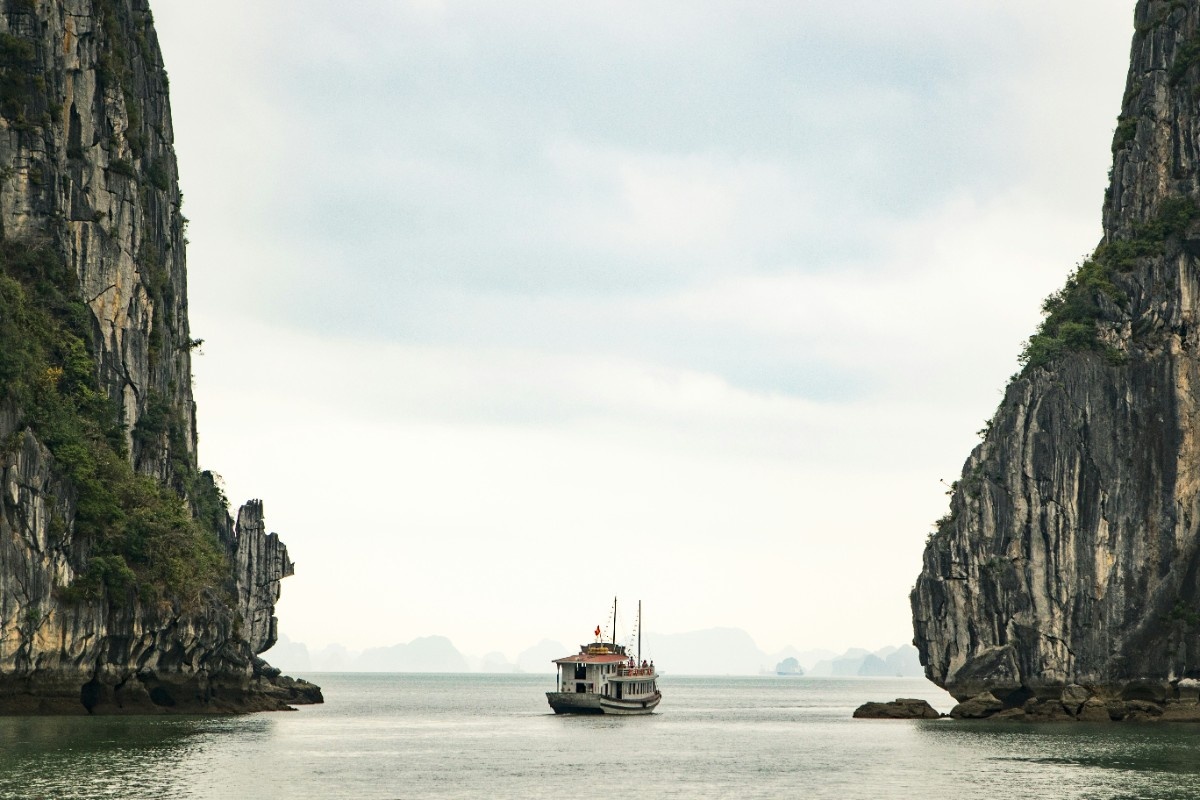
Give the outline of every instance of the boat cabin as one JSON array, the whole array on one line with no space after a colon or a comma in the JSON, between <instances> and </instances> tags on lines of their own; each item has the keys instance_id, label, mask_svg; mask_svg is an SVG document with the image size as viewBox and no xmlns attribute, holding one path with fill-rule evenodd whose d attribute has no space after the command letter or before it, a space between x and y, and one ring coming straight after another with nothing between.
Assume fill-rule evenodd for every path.
<instances>
[{"instance_id":1,"label":"boat cabin","mask_svg":"<svg viewBox=\"0 0 1200 800\"><path fill-rule=\"evenodd\" d=\"M609 682L629 660L624 646L611 643L594 643L581 645L580 653L554 661L559 667L558 691L562 693L601 694Z\"/></svg>"}]
</instances>

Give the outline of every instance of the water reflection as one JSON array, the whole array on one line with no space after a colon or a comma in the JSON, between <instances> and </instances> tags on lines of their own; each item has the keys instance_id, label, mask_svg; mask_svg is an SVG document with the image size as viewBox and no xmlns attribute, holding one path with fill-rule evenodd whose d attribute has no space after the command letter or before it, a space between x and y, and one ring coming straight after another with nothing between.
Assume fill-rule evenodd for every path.
<instances>
[{"instance_id":1,"label":"water reflection","mask_svg":"<svg viewBox=\"0 0 1200 800\"><path fill-rule=\"evenodd\" d=\"M180 790L180 766L196 746L208 721L200 718L23 717L0 719L0 798L124 798L188 796Z\"/></svg>"},{"instance_id":2,"label":"water reflection","mask_svg":"<svg viewBox=\"0 0 1200 800\"><path fill-rule=\"evenodd\" d=\"M622 776L635 775L639 797L841 800L877 800L881 797L918 797L929 800L1052 798L1056 800L1177 800L1200 797L1200 726L1164 725L1006 724L851 720L850 713L865 695L920 696L920 682L671 678L670 705L660 715L626 720L597 717L557 717L545 712L542 680L536 676L322 675L330 703L297 712L244 717L0 718L0 798L161 798L291 800L512 797L555 800L578 795L580 786L610 785L616 766Z\"/></svg>"},{"instance_id":3,"label":"water reflection","mask_svg":"<svg viewBox=\"0 0 1200 800\"><path fill-rule=\"evenodd\" d=\"M940 752L954 751L981 762L979 773L988 776L1006 775L1009 788L1026 781L1057 785L1055 797L1100 800L1139 798L1146 800L1193 800L1200 795L1200 729L1193 725L1164 723L1128 724L1047 723L1043 724L934 722L918 724L919 735Z\"/></svg>"}]
</instances>

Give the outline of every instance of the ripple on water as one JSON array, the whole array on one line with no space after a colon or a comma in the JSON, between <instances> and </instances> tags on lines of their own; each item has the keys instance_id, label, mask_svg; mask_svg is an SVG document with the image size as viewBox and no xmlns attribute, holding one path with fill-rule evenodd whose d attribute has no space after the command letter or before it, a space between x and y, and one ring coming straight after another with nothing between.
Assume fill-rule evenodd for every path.
<instances>
[{"instance_id":1,"label":"ripple on water","mask_svg":"<svg viewBox=\"0 0 1200 800\"><path fill-rule=\"evenodd\" d=\"M1059 798L1176 800L1200 796L1200 738L1187 726L1002 725L851 720L850 711L864 700L908 696L928 698L936 707L947 707L947 697L920 680L749 679L664 677L661 712L648 718L560 717L547 713L543 693L552 679L542 676L325 675L320 678L329 703L292 713L230 718L0 718L0 798L345 798L575 797L591 786L636 797L845 798L917 797L927 800L962 797L966 791L995 798Z\"/></svg>"}]
</instances>

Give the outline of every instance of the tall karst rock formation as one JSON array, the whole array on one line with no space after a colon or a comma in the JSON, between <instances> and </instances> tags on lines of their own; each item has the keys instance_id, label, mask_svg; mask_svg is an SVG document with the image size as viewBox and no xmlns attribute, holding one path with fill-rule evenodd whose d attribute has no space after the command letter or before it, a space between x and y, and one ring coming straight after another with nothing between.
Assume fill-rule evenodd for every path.
<instances>
[{"instance_id":1,"label":"tall karst rock formation","mask_svg":"<svg viewBox=\"0 0 1200 800\"><path fill-rule=\"evenodd\" d=\"M949 510L929 540L912 600L916 640L928 677L962 700L991 693L961 708L965 716L999 713L1100 718L1158 715L1199 718L1200 666L1200 0L1139 0L1136 9L1130 73L1113 144L1114 165L1103 208L1104 237L1092 258L1082 264L1061 292L1045 301L1046 318L1023 355L1024 364L956 484Z\"/></svg>"},{"instance_id":2,"label":"tall karst rock formation","mask_svg":"<svg viewBox=\"0 0 1200 800\"><path fill-rule=\"evenodd\" d=\"M284 677L256 656L274 643L279 580L293 572L287 551L274 534L265 534L260 502L241 507L234 522L213 476L198 470L187 307L184 228L165 73L147 0L0 0L0 712L231 711L265 709L321 700L318 688Z\"/></svg>"}]
</instances>

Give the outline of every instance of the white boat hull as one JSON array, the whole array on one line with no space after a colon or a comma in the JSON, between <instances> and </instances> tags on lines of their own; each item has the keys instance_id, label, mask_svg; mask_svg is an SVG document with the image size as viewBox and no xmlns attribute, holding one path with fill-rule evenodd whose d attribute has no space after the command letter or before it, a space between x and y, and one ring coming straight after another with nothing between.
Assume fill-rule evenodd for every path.
<instances>
[{"instance_id":1,"label":"white boat hull","mask_svg":"<svg viewBox=\"0 0 1200 800\"><path fill-rule=\"evenodd\" d=\"M661 693L657 692L653 695L642 698L636 698L618 699L601 696L599 700L600 710L607 715L644 715L652 713L661 700Z\"/></svg>"}]
</instances>

